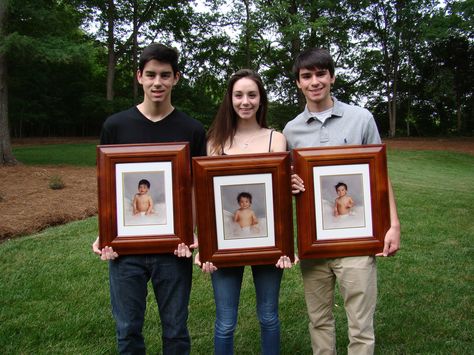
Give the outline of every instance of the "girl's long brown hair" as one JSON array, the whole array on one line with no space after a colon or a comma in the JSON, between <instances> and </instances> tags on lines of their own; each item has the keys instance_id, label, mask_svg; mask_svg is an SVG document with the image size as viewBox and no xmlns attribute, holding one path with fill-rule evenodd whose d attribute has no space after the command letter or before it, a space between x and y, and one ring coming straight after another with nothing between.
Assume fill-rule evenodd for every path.
<instances>
[{"instance_id":1,"label":"girl's long brown hair","mask_svg":"<svg viewBox=\"0 0 474 355\"><path fill-rule=\"evenodd\" d=\"M256 115L257 123L263 128L267 128L266 118L268 107L268 98L261 78L255 71L248 69L241 69L230 77L225 95L212 124L209 129L207 137L211 147L210 152L211 153L219 155L223 153L224 146L229 139L230 141L230 146L232 146L235 133L236 133L238 117L232 105L232 97L233 87L236 82L243 78L248 78L254 81L258 88L260 96L260 106Z\"/></svg>"}]
</instances>

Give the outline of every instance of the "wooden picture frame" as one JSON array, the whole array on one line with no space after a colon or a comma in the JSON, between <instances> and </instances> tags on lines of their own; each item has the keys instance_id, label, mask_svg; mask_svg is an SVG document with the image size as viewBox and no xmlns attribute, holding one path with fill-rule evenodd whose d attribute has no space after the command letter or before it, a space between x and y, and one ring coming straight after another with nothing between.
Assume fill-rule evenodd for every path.
<instances>
[{"instance_id":1,"label":"wooden picture frame","mask_svg":"<svg viewBox=\"0 0 474 355\"><path fill-rule=\"evenodd\" d=\"M298 254L301 259L338 257L364 255L373 255L383 251L384 237L390 226L389 191L386 155L386 149L384 144L373 145L332 147L304 148L293 149L294 172L302 178L305 184L305 191L296 196L298 239ZM345 198L338 199L337 185L343 195L345 189Z\"/></svg>"},{"instance_id":2,"label":"wooden picture frame","mask_svg":"<svg viewBox=\"0 0 474 355\"><path fill-rule=\"evenodd\" d=\"M191 204L192 198L189 143L172 143L105 145L97 145L97 166L99 221L99 248L110 246L120 254L130 254L173 253L179 243L190 245L193 241L193 229ZM151 183L146 196L139 193L140 184L146 186L145 180ZM144 211L146 205L152 209Z\"/></svg>"},{"instance_id":3,"label":"wooden picture frame","mask_svg":"<svg viewBox=\"0 0 474 355\"><path fill-rule=\"evenodd\" d=\"M294 260L291 186L290 175L290 152L264 153L259 154L205 157L193 157L193 174L197 211L197 221L200 258L201 262L211 262L218 267L265 264L275 264L283 254ZM248 226L249 214L254 213L253 225ZM250 207L245 206L250 201Z\"/></svg>"}]
</instances>

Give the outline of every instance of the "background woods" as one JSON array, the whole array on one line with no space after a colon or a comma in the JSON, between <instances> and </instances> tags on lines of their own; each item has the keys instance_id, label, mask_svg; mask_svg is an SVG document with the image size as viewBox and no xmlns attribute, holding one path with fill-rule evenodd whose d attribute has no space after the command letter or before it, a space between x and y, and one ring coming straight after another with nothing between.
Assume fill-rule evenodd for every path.
<instances>
[{"instance_id":1,"label":"background woods","mask_svg":"<svg viewBox=\"0 0 474 355\"><path fill-rule=\"evenodd\" d=\"M104 119L111 113L138 102L141 94L133 77L137 64L137 53L150 42L157 41L175 46L180 51L184 77L174 95L174 101L177 106L208 125L212 119L222 95L225 82L231 73L242 67L249 67L260 71L271 94L270 123L279 129L301 109L303 102L296 89L291 73L292 60L300 50L312 46L327 47L337 60L337 78L334 91L339 99L365 106L374 113L382 135L389 136L472 135L474 128L473 78L474 74L474 1L402 0L355 1L251 0L228 1L218 0L183 1L155 0L72 0L3 0L0 6L0 144L2 163L15 161L9 146L10 137L49 136L96 136Z\"/></svg>"}]
</instances>

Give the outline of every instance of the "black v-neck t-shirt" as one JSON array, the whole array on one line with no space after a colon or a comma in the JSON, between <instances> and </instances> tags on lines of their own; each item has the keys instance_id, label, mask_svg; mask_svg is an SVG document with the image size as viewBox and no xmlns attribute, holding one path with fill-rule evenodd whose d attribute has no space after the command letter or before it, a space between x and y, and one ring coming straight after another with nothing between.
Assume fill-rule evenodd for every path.
<instances>
[{"instance_id":1,"label":"black v-neck t-shirt","mask_svg":"<svg viewBox=\"0 0 474 355\"><path fill-rule=\"evenodd\" d=\"M129 109L112 115L105 121L101 131L100 144L126 144L151 143L189 142L191 156L206 156L206 135L205 130L202 124L181 111L175 109L167 116L161 120L156 122L151 121L144 116L135 106Z\"/></svg>"}]
</instances>

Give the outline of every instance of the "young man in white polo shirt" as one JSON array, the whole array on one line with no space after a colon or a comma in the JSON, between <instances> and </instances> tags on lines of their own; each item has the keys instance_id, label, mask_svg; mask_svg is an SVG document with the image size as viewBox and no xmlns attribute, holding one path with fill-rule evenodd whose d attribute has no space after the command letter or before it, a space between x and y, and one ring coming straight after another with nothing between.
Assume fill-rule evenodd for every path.
<instances>
[{"instance_id":1,"label":"young man in white polo shirt","mask_svg":"<svg viewBox=\"0 0 474 355\"><path fill-rule=\"evenodd\" d=\"M333 313L335 281L339 283L340 290L343 297L348 320L349 336L348 354L373 354L375 342L373 322L377 295L377 277L375 256L359 256L328 259L302 259L301 264L307 309L310 320L309 327L311 338L313 354L336 354L335 335L335 323ZM382 143L372 114L367 109L343 103L331 96L331 88L335 81L335 67L333 59L326 49L311 48L299 54L294 63L293 70L297 85L306 98L306 106L304 111L287 124L283 132L287 140L289 148L373 144ZM385 235L384 250L378 256L392 256L398 251L400 243L400 225L392 189L389 183L389 194L391 227ZM304 192L304 182L296 175L292 176L292 191L296 193Z\"/></svg>"}]
</instances>

